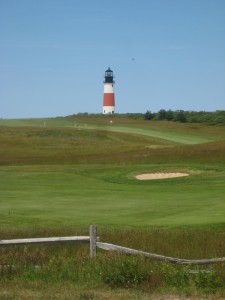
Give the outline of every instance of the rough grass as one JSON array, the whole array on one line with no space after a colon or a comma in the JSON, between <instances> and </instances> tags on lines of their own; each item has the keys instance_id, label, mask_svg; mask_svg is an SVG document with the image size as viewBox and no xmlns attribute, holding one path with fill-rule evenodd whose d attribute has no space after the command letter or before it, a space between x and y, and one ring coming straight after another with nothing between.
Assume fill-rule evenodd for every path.
<instances>
[{"instance_id":1,"label":"rough grass","mask_svg":"<svg viewBox=\"0 0 225 300\"><path fill-rule=\"evenodd\" d=\"M27 127L23 128L13 127L0 127L0 138L1 142L0 153L0 164L31 163L50 163L55 162L59 163L68 162L76 163L88 161L97 162L106 161L108 157L110 159L122 159L128 152L131 155L140 149L145 148L145 145L164 145L163 141L151 139L143 137L134 136L122 133L110 133L106 131L87 130L83 129L57 128L33 128Z\"/></svg>"},{"instance_id":2,"label":"rough grass","mask_svg":"<svg viewBox=\"0 0 225 300\"><path fill-rule=\"evenodd\" d=\"M149 299L151 294L153 299L159 298L164 299L163 295L180 295L181 297L194 295L206 297L210 295L210 300L225 296L225 270L223 264L208 266L195 267L191 266L185 267L151 261L142 257L132 257L108 253L98 250L97 259L89 260L89 246L71 246L48 246L16 247L0 248L1 272L0 282L1 286L0 296L23 297L28 299L30 295L44 297L51 291L60 298L79 299L85 295L88 299L125 299ZM102 241L108 242L171 256L190 258L204 258L221 256L224 252L225 238L224 231L203 230L171 230L173 231L155 229L150 231L137 229L115 229L99 227L98 234ZM1 237L17 238L22 236L59 236L63 234L70 235L88 235L88 229L76 228L44 229L34 230L28 229L23 231L15 230L0 232ZM68 287L67 292L63 287ZM60 293L59 287L63 289Z\"/></svg>"},{"instance_id":3,"label":"rough grass","mask_svg":"<svg viewBox=\"0 0 225 300\"><path fill-rule=\"evenodd\" d=\"M65 127L69 122L73 124L75 120L66 118L62 119L50 119L46 120L51 126L41 127L37 126L33 127L28 126L40 122L44 122L36 119L30 120L21 120L22 124L27 124L27 126L19 127L0 126L0 164L33 163L35 164L40 163L44 164L51 163L104 163L108 162L115 163L125 163L130 162L137 163L156 162L161 161L166 162L180 160L212 160L220 162L224 162L225 140L225 131L223 127L170 123L172 122L156 122L138 121L123 119L115 119L112 125L108 124L109 119L100 117L98 118L90 117L85 120L81 118L76 121L80 125ZM0 124L5 122L7 124L17 124L19 120L14 121L0 120Z\"/></svg>"}]
</instances>

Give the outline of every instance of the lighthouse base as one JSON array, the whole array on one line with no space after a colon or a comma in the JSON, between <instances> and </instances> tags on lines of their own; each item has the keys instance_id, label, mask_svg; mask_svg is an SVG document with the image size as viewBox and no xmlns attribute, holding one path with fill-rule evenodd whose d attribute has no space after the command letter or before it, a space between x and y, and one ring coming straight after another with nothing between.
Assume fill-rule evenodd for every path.
<instances>
[{"instance_id":1,"label":"lighthouse base","mask_svg":"<svg viewBox=\"0 0 225 300\"><path fill-rule=\"evenodd\" d=\"M115 107L113 106L103 106L103 114L114 114L115 112Z\"/></svg>"}]
</instances>

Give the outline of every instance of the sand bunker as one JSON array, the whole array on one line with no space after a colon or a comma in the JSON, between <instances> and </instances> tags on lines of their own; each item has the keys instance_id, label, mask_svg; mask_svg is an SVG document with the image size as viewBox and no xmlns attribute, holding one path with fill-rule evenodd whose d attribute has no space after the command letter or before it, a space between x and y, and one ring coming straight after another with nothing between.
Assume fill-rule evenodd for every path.
<instances>
[{"instance_id":1,"label":"sand bunker","mask_svg":"<svg viewBox=\"0 0 225 300\"><path fill-rule=\"evenodd\" d=\"M189 174L187 173L181 173L177 172L175 173L155 173L141 174L136 176L135 175L136 179L141 180L151 180L160 179L173 178L178 177L189 176Z\"/></svg>"}]
</instances>

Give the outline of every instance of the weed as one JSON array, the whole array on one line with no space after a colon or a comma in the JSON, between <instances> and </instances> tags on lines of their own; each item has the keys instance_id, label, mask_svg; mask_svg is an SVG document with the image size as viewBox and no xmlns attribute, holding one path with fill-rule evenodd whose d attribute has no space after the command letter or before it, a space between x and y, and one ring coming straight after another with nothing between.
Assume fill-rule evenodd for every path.
<instances>
[{"instance_id":1,"label":"weed","mask_svg":"<svg viewBox=\"0 0 225 300\"><path fill-rule=\"evenodd\" d=\"M119 258L118 256L116 261L115 258L110 261L108 261L106 268L103 269L103 282L113 287L126 287L135 286L139 285L145 281L148 275L147 274L146 269L145 271L141 270L141 263L137 258L131 257L124 259Z\"/></svg>"}]
</instances>

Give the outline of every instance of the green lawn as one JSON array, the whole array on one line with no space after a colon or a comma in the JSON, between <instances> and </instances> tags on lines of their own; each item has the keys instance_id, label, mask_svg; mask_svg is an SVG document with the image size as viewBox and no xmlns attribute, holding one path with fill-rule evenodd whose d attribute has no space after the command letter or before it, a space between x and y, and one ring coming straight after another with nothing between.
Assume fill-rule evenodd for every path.
<instances>
[{"instance_id":1,"label":"green lawn","mask_svg":"<svg viewBox=\"0 0 225 300\"><path fill-rule=\"evenodd\" d=\"M106 226L167 227L194 226L225 226L225 187L224 128L212 126L205 126L159 122L153 123L122 119L113 119L113 126L106 124L107 119L100 117L94 119L88 117L77 122L76 128L64 127L75 120L64 118L40 120L51 123L52 127L33 126L40 123L39 119L23 120L16 120L21 124L28 126L15 126L15 120L8 121L7 126L0 126L0 200L0 223L2 228L26 228L30 226L51 227L80 225L88 226L93 223ZM135 179L135 174L154 172L165 172L184 171L190 173L188 177L140 182Z\"/></svg>"},{"instance_id":2,"label":"green lawn","mask_svg":"<svg viewBox=\"0 0 225 300\"><path fill-rule=\"evenodd\" d=\"M205 137L201 135L197 134L193 135L192 133L188 133L184 134L179 132L176 132L165 129L162 130L150 127L149 125L149 128L144 128L133 126L122 126L114 125L96 126L92 126L94 125L87 126L81 125L81 128L92 129L93 129L97 130L102 129L110 131L121 132L131 134L147 136L153 138L162 139L166 141L183 144L197 144L209 142L216 139L214 138L216 137L208 137L210 136Z\"/></svg>"},{"instance_id":3,"label":"green lawn","mask_svg":"<svg viewBox=\"0 0 225 300\"><path fill-rule=\"evenodd\" d=\"M87 225L91 224L137 226L175 226L221 224L225 223L224 215L225 207L224 197L225 193L224 177L225 173L222 169L217 169L217 173L205 171L200 174L191 175L190 178L168 179L159 181L143 182L138 183L132 178L127 178L133 169L117 167L116 173L122 179L114 183L111 172L115 177L114 170L108 168L101 170L95 169L90 170L91 178L88 174L83 175L76 171L76 167L63 166L59 167L50 166L46 169L32 167L27 168L19 167L1 168L0 176L1 212L1 227L56 226ZM94 172L104 171L106 178L95 178ZM142 172L142 165L138 170ZM150 164L147 169L152 169Z\"/></svg>"}]
</instances>

